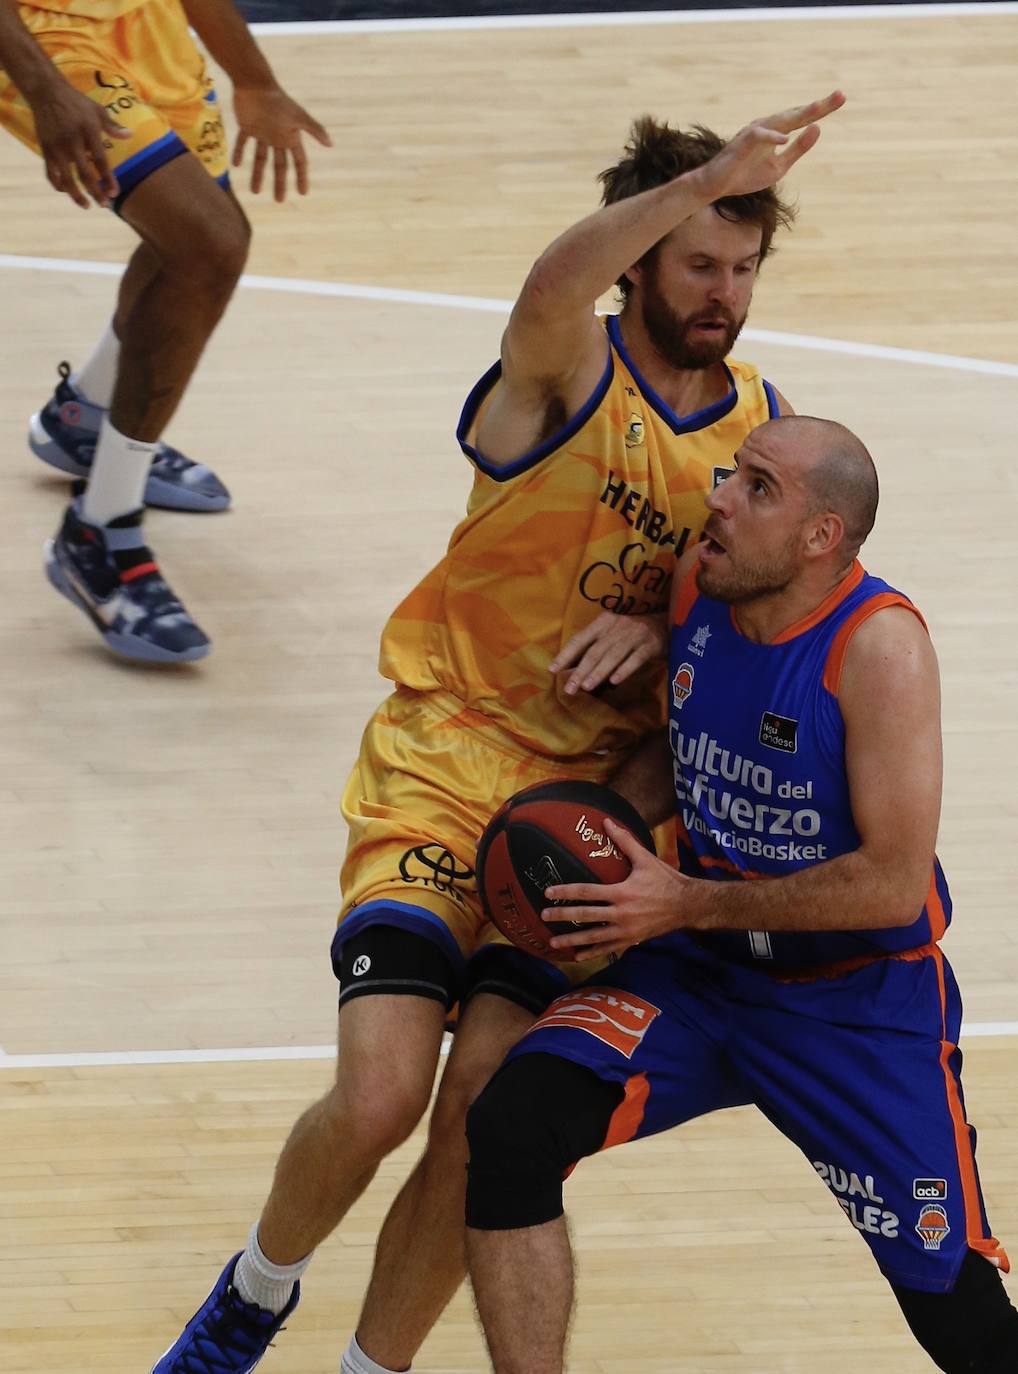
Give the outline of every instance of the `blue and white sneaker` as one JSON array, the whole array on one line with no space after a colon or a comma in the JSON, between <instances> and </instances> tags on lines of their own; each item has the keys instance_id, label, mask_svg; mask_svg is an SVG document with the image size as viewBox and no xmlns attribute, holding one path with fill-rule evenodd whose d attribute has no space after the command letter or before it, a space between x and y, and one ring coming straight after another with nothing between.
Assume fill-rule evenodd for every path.
<instances>
[{"instance_id":1,"label":"blue and white sneaker","mask_svg":"<svg viewBox=\"0 0 1018 1374\"><path fill-rule=\"evenodd\" d=\"M104 526L91 525L81 518L81 497L68 507L58 534L45 545L45 567L50 583L88 616L110 649L120 656L140 663L185 663L202 658L210 652L211 644L166 583L141 533L142 510L120 517Z\"/></svg>"},{"instance_id":2,"label":"blue and white sneaker","mask_svg":"<svg viewBox=\"0 0 1018 1374\"><path fill-rule=\"evenodd\" d=\"M42 410L31 418L29 430L29 446L40 459L73 477L88 478L105 409L89 402L76 390L70 380L70 365L65 361L58 365L60 380L52 397ZM214 512L226 509L230 503L230 495L226 487L207 466L195 463L173 448L161 443L151 465L144 494L146 505L190 512Z\"/></svg>"},{"instance_id":3,"label":"blue and white sneaker","mask_svg":"<svg viewBox=\"0 0 1018 1374\"><path fill-rule=\"evenodd\" d=\"M228 1263L207 1300L187 1325L176 1342L153 1367L152 1374L248 1374L261 1358L299 1301L300 1285L298 1281L286 1307L278 1316L253 1304L245 1303L231 1283L239 1254Z\"/></svg>"}]
</instances>

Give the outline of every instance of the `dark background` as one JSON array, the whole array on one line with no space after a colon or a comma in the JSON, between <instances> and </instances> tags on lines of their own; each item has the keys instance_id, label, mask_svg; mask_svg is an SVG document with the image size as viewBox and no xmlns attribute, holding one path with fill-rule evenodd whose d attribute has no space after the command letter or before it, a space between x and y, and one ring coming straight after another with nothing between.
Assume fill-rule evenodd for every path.
<instances>
[{"instance_id":1,"label":"dark background","mask_svg":"<svg viewBox=\"0 0 1018 1374\"><path fill-rule=\"evenodd\" d=\"M662 10L729 9L768 7L792 8L830 2L826 0L704 0L703 4L679 3L675 0L643 0L638 4L628 4L623 0L552 0L539 4L532 0L472 0L468 3L449 0L354 0L239 0L239 8L249 21L340 20L457 17L468 15L516 15L619 12L629 10L646 12ZM886 4L901 4L909 0L881 0ZM873 0L847 0L849 4L869 2ZM844 5L845 0L833 0Z\"/></svg>"}]
</instances>

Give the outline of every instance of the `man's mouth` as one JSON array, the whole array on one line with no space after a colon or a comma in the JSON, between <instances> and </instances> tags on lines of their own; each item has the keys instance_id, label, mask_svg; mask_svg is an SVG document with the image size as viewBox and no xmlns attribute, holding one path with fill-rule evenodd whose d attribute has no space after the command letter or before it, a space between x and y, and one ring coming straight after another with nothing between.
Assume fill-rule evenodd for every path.
<instances>
[{"instance_id":1,"label":"man's mouth","mask_svg":"<svg viewBox=\"0 0 1018 1374\"><path fill-rule=\"evenodd\" d=\"M704 532L704 536L701 546L701 560L719 557L727 552L725 545L717 539L715 533L708 527Z\"/></svg>"},{"instance_id":2,"label":"man's mouth","mask_svg":"<svg viewBox=\"0 0 1018 1374\"><path fill-rule=\"evenodd\" d=\"M692 327L701 331L712 332L726 332L730 326L730 321L723 316L710 316L697 319L692 322Z\"/></svg>"}]
</instances>

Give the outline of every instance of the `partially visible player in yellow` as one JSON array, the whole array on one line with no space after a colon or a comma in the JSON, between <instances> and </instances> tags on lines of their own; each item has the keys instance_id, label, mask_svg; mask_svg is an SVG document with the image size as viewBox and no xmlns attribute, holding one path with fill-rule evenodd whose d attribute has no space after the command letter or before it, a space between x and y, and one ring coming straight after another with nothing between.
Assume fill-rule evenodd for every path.
<instances>
[{"instance_id":1,"label":"partially visible player in yellow","mask_svg":"<svg viewBox=\"0 0 1018 1374\"><path fill-rule=\"evenodd\" d=\"M144 662L186 661L206 656L211 644L163 580L140 529L144 503L192 511L221 510L229 504L229 493L213 472L159 441L233 292L246 258L251 229L229 185L227 147L215 90L188 29L189 22L233 82L238 135L233 162L239 166L248 140L255 142L251 189L260 190L270 156L275 197L283 201L292 168L301 195L309 189L303 131L329 145L327 132L280 88L232 0L85 0L0 0L0 124L42 156L50 184L86 210L91 201L114 210L141 238L124 274L113 319L89 359L75 373L64 363L54 397L31 421L29 444L41 459L86 482L47 549L46 566L51 583L85 612L114 653Z\"/></svg>"},{"instance_id":2,"label":"partially visible player in yellow","mask_svg":"<svg viewBox=\"0 0 1018 1374\"><path fill-rule=\"evenodd\" d=\"M381 667L397 688L370 722L342 803L351 836L342 876L344 907L332 957L341 982L338 1067L334 1087L298 1120L279 1160L271 1194L243 1252L229 1261L210 1296L153 1374L247 1374L292 1311L311 1252L338 1224L386 1154L407 1137L428 1106L448 1007L458 999L462 1014L432 1115L427 1150L393 1205L379 1237L374 1271L355 1336L342 1356L341 1374L379 1374L405 1370L464 1275L465 1111L507 1051L561 986L562 970L494 940L483 924L474 875L476 840L494 812L516 789L552 777L608 779L640 740L663 724L661 683L669 586L677 554L701 535L709 490L734 468L734 455L750 429L787 407L754 367L728 360L776 228L791 217L772 187L820 136L817 122L844 103L839 94L750 125L728 144L706 130L683 132L645 119L637 124L623 160L603 176L606 206L569 229L537 260L502 338L502 357L467 399L458 436L476 471L467 517L453 533L447 555L398 609L383 632ZM626 298L620 316L601 322L594 303L618 281Z\"/></svg>"}]
</instances>

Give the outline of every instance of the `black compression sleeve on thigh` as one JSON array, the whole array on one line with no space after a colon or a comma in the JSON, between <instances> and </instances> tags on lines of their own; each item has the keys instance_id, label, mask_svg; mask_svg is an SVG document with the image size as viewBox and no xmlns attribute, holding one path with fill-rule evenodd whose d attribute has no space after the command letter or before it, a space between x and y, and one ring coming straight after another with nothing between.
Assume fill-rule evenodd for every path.
<instances>
[{"instance_id":1,"label":"black compression sleeve on thigh","mask_svg":"<svg viewBox=\"0 0 1018 1374\"><path fill-rule=\"evenodd\" d=\"M560 975L545 961L522 950L492 943L480 950L469 961L460 992L461 1013L472 997L480 993L500 996L538 1015L564 990Z\"/></svg>"},{"instance_id":2,"label":"black compression sleeve on thigh","mask_svg":"<svg viewBox=\"0 0 1018 1374\"><path fill-rule=\"evenodd\" d=\"M421 996L439 1001L448 1010L456 999L458 977L452 964L436 943L424 936L398 927L372 923L338 946L334 941L333 959L334 969L341 985L339 1002L341 1007L353 997L376 994Z\"/></svg>"},{"instance_id":3,"label":"black compression sleeve on thigh","mask_svg":"<svg viewBox=\"0 0 1018 1374\"><path fill-rule=\"evenodd\" d=\"M564 1175L581 1157L597 1152L604 1143L613 1114L625 1095L621 1084L601 1080L593 1071L551 1054L527 1054L510 1061L498 1071L468 1112L467 1131L470 1153L466 1207L466 1225L481 1230L515 1229L543 1224L563 1215L562 1186Z\"/></svg>"},{"instance_id":4,"label":"black compression sleeve on thigh","mask_svg":"<svg viewBox=\"0 0 1018 1374\"><path fill-rule=\"evenodd\" d=\"M964 1258L954 1289L949 1293L920 1292L892 1284L892 1290L915 1337L944 1374L1014 1374L1018 1369L1018 1312L1010 1302L996 1268L970 1249Z\"/></svg>"}]
</instances>

